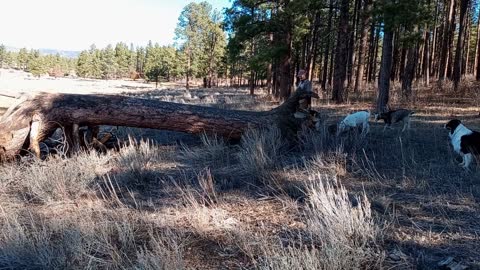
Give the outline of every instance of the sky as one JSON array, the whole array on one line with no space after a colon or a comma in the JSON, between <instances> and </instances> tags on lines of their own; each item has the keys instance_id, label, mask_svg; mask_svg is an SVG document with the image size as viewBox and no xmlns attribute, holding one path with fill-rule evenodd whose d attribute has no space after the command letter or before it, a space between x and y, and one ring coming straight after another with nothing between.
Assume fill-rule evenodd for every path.
<instances>
[{"instance_id":1,"label":"sky","mask_svg":"<svg viewBox=\"0 0 480 270\"><path fill-rule=\"evenodd\" d=\"M174 32L181 10L190 2L201 2L197 0L2 0L2 7L0 13L0 44L12 47L20 48L24 47L36 49L40 48L77 51L88 49L92 43L98 48L102 48L109 44L114 44L121 41L138 46L144 46L151 40L162 45L173 44L175 36ZM231 5L230 0L207 0L213 7L220 10Z\"/></svg>"}]
</instances>

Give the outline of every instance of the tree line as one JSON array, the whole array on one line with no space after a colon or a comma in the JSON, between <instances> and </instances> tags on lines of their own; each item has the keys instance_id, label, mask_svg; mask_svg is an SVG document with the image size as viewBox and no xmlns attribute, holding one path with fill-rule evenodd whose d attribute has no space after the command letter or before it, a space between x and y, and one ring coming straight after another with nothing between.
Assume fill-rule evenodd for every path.
<instances>
[{"instance_id":1,"label":"tree line","mask_svg":"<svg viewBox=\"0 0 480 270\"><path fill-rule=\"evenodd\" d=\"M223 16L218 10L214 10L210 4L206 2L201 3L191 3L185 7L179 17L178 25L175 30L176 40L176 46L160 46L151 42L145 47L128 48L125 43L117 43L115 47L109 46L100 50L93 46L87 51L82 51L78 58L77 71L79 76L105 79L126 77L145 76L148 80L158 82L162 80L177 80L184 77L186 86L189 89L192 78L203 78L204 86L209 87L216 84L217 80L225 76L225 63L224 58L226 46L226 36L223 29Z\"/></svg>"},{"instance_id":2,"label":"tree line","mask_svg":"<svg viewBox=\"0 0 480 270\"><path fill-rule=\"evenodd\" d=\"M346 101L349 94L361 92L367 83L378 83L377 110L384 110L389 98L390 81L401 81L403 97L408 101L412 95L412 82L418 80L429 86L433 79L441 83L446 80L453 81L454 91L458 91L461 78L467 74L474 74L480 80L479 58L480 54L478 9L476 1L470 0L279 0L272 1L260 0L235 0L226 13L226 25L230 35L228 47L230 66L233 75L249 73L252 93L258 79L266 81L271 93L278 97L285 97L289 95L295 80L294 73L300 69L307 69L309 79L318 81L322 90L331 90L331 98L338 103Z\"/></svg>"},{"instance_id":3,"label":"tree line","mask_svg":"<svg viewBox=\"0 0 480 270\"><path fill-rule=\"evenodd\" d=\"M318 81L319 87L338 103L346 102L350 94L364 91L367 84L378 86L377 110L384 110L389 100L390 81L400 81L403 98L408 101L413 95L413 81L422 82L426 87L435 81L440 85L447 80L453 82L453 89L457 91L463 77L468 74L474 75L480 81L480 30L479 9L475 0L270 0L234 0L231 6L222 12L213 9L208 2L190 3L181 12L175 32L176 36L174 46L159 46L150 42L147 46L134 48L123 43L97 50L93 44L90 49L81 52L74 65L77 75L84 77L108 79L126 77L145 77L151 81L183 79L188 89L193 78L203 79L205 88L217 84L219 79L228 80L230 85L249 85L251 95L259 85L266 86L270 94L280 99L288 97L294 88L296 71L306 69L310 80ZM28 70L37 70L39 63L48 63L48 69L59 65L60 60L65 61L65 67L71 68L71 63L57 56L46 60L35 51L4 54L0 49L0 63Z\"/></svg>"},{"instance_id":4,"label":"tree line","mask_svg":"<svg viewBox=\"0 0 480 270\"><path fill-rule=\"evenodd\" d=\"M8 51L4 45L0 44L0 68L13 68L31 72L34 76L38 76L46 74L57 77L63 76L67 76L74 72L75 68L76 59L71 59L63 57L58 54L52 55L41 55L39 50L28 50L24 47L17 52Z\"/></svg>"}]
</instances>

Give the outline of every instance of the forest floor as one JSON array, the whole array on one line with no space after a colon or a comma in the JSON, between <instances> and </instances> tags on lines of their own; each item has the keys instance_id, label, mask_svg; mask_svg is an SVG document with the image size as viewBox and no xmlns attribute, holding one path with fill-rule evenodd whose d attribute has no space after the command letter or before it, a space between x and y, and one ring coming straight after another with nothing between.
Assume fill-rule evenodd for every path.
<instances>
[{"instance_id":1,"label":"forest floor","mask_svg":"<svg viewBox=\"0 0 480 270\"><path fill-rule=\"evenodd\" d=\"M400 125L383 133L383 125L372 121L370 134L363 141L352 137L338 139L321 132L304 131L298 149L284 149L278 131L249 132L239 145L231 145L218 138L144 129L121 128L116 131L118 137L128 142L121 150L103 155L85 153L66 159L56 156L42 162L29 157L19 162L0 165L0 267L12 269L91 268L182 269L419 269L480 269L480 166L476 165L469 173L458 167L459 157L452 151L444 125L450 118L459 118L470 128L480 130L478 85L471 83L465 86L468 98L459 98L454 94L438 94L430 89L417 88L414 102L407 106L401 103L394 85L392 93L392 108L407 107L415 110L411 130L402 133ZM263 93L251 98L243 89L198 89L187 93L181 89L155 89L149 84L136 89L111 88L108 92L169 101L220 107L227 109L266 110L273 106ZM348 112L372 108L374 92L368 91L350 104L337 106L324 99L314 102L314 107L321 112L325 126L338 121Z\"/></svg>"}]
</instances>

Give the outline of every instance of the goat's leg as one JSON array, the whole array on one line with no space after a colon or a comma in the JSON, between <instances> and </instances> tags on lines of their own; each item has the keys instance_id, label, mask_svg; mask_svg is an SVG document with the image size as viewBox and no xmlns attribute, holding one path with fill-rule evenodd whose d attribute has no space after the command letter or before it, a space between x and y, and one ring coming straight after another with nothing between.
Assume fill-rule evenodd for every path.
<instances>
[{"instance_id":1,"label":"goat's leg","mask_svg":"<svg viewBox=\"0 0 480 270\"><path fill-rule=\"evenodd\" d=\"M363 136L366 136L369 132L369 128L370 130L368 122L364 122L363 124L362 131Z\"/></svg>"},{"instance_id":2,"label":"goat's leg","mask_svg":"<svg viewBox=\"0 0 480 270\"><path fill-rule=\"evenodd\" d=\"M408 122L404 120L403 122L403 126L402 131L403 133L405 131L408 123L406 123Z\"/></svg>"},{"instance_id":3,"label":"goat's leg","mask_svg":"<svg viewBox=\"0 0 480 270\"><path fill-rule=\"evenodd\" d=\"M469 153L469 154L464 155L464 163L463 167L464 169L468 169L472 161L473 155Z\"/></svg>"},{"instance_id":4,"label":"goat's leg","mask_svg":"<svg viewBox=\"0 0 480 270\"><path fill-rule=\"evenodd\" d=\"M80 138L79 125L77 124L73 124L72 127L71 132L72 132L71 136L72 140L73 151L76 152L78 152L80 149Z\"/></svg>"},{"instance_id":5,"label":"goat's leg","mask_svg":"<svg viewBox=\"0 0 480 270\"><path fill-rule=\"evenodd\" d=\"M42 128L42 123L41 119L34 116L34 120L33 118L30 128L30 131L29 144L32 151L33 151L37 158L41 158L40 143L39 138L40 132L41 126Z\"/></svg>"},{"instance_id":6,"label":"goat's leg","mask_svg":"<svg viewBox=\"0 0 480 270\"><path fill-rule=\"evenodd\" d=\"M63 127L63 131L65 139L65 143L64 154L66 155L70 155L74 147L73 130L73 125L66 125L64 126Z\"/></svg>"},{"instance_id":7,"label":"goat's leg","mask_svg":"<svg viewBox=\"0 0 480 270\"><path fill-rule=\"evenodd\" d=\"M459 165L460 167L464 167L465 161L466 161L465 156L463 153L460 153L461 157L462 157L462 161Z\"/></svg>"}]
</instances>

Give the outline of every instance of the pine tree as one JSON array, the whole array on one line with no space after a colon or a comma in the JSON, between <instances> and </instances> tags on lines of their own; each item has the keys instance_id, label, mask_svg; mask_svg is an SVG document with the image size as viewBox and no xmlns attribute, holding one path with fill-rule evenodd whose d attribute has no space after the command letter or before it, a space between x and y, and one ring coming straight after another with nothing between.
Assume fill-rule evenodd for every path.
<instances>
[{"instance_id":1,"label":"pine tree","mask_svg":"<svg viewBox=\"0 0 480 270\"><path fill-rule=\"evenodd\" d=\"M81 77L87 78L92 76L92 58L89 52L87 51L82 51L79 55L77 60L76 71L77 75Z\"/></svg>"},{"instance_id":2,"label":"pine tree","mask_svg":"<svg viewBox=\"0 0 480 270\"><path fill-rule=\"evenodd\" d=\"M180 45L185 55L186 61L185 66L186 84L187 90L190 86L190 79L193 77L208 77L207 80L211 80L216 70L217 64L223 54L225 43L225 37L221 25L219 13L212 10L212 6L206 2L196 3L192 2L184 8L179 17L177 27L175 31L177 43Z\"/></svg>"},{"instance_id":3,"label":"pine tree","mask_svg":"<svg viewBox=\"0 0 480 270\"><path fill-rule=\"evenodd\" d=\"M101 51L100 66L101 64L101 78L104 79L111 79L115 78L118 70L118 65L115 58L115 52L111 44L110 46L110 43L107 47L102 50Z\"/></svg>"},{"instance_id":4,"label":"pine tree","mask_svg":"<svg viewBox=\"0 0 480 270\"><path fill-rule=\"evenodd\" d=\"M39 51L35 50L30 52L28 64L28 68L27 68L30 73L36 77L39 77L47 72L45 59L41 56Z\"/></svg>"},{"instance_id":5,"label":"pine tree","mask_svg":"<svg viewBox=\"0 0 480 270\"><path fill-rule=\"evenodd\" d=\"M22 48L18 53L17 58L17 62L20 69L25 70L27 69L27 65L29 60L29 56L28 52L26 48Z\"/></svg>"},{"instance_id":6,"label":"pine tree","mask_svg":"<svg viewBox=\"0 0 480 270\"><path fill-rule=\"evenodd\" d=\"M115 49L115 60L117 67L116 77L118 78L127 77L129 73L130 69L130 52L126 44L120 42L116 44Z\"/></svg>"},{"instance_id":7,"label":"pine tree","mask_svg":"<svg viewBox=\"0 0 480 270\"><path fill-rule=\"evenodd\" d=\"M3 68L6 63L6 58L7 54L6 47L2 44L0 44L0 68Z\"/></svg>"}]
</instances>

